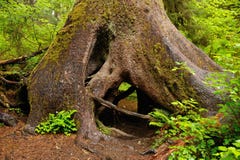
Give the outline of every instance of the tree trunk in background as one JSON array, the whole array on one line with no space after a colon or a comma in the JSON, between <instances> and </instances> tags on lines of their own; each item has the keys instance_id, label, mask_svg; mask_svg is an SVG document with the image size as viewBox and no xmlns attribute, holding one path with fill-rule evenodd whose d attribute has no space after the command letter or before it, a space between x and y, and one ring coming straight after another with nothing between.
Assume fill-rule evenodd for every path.
<instances>
[{"instance_id":1,"label":"tree trunk in background","mask_svg":"<svg viewBox=\"0 0 240 160\"><path fill-rule=\"evenodd\" d=\"M154 0L150 1L146 0L104 0L100 1L90 0L79 0L75 5L65 25L60 31L44 57L40 63L31 74L29 81L29 98L31 109L28 120L30 126L34 127L50 113L65 109L77 109L78 111L76 118L80 124L79 135L97 140L101 135L96 127L94 117L94 108L98 104L93 100L93 96L113 101L115 97L113 95L117 90L119 85L124 81L129 83L136 88L139 97L139 112L147 113L149 109L143 107L153 105L161 106L172 112L176 112L180 109L170 103L174 101L192 98L198 101L200 107L206 107L209 111L209 115L213 114L218 110L216 105L220 100L213 93L212 89L203 83L204 79L209 73L221 71L221 68L199 49L185 38L172 24L166 14L161 0Z\"/></svg>"}]
</instances>

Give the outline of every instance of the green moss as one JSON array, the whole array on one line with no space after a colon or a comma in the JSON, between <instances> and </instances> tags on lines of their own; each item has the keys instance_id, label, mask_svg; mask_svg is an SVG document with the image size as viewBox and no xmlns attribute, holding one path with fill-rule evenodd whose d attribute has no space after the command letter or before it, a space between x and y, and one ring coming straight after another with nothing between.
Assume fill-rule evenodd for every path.
<instances>
[{"instance_id":1,"label":"green moss","mask_svg":"<svg viewBox=\"0 0 240 160\"><path fill-rule=\"evenodd\" d=\"M111 135L111 129L110 129L103 124L100 120L96 120L96 123L98 127L101 132L107 135Z\"/></svg>"},{"instance_id":2,"label":"green moss","mask_svg":"<svg viewBox=\"0 0 240 160\"><path fill-rule=\"evenodd\" d=\"M142 46L140 47L136 47L137 52L137 56L139 56L139 57L148 70L152 76L151 80L152 79L154 79L156 83L162 83L164 89L162 88L165 92L169 92L173 97L178 97L180 100L192 98L196 97L196 93L193 88L189 87L191 86L188 81L189 77L193 75L192 74L188 69L183 69L176 72L175 71L171 71L173 68L177 66L177 65L163 45L160 39L158 40L159 39L146 38L145 36L143 37L149 40L145 41L143 40L137 43ZM151 35L147 29L146 31L146 36ZM174 111L175 109L176 111L175 106L171 106ZM150 68L148 67L151 66Z\"/></svg>"},{"instance_id":3,"label":"green moss","mask_svg":"<svg viewBox=\"0 0 240 160\"><path fill-rule=\"evenodd\" d=\"M138 14L137 9L132 6L128 4L124 4L124 2L104 0L100 1L90 0L82 0L80 3L76 4L72 11L69 15L68 19L64 27L60 31L57 35L56 38L51 45L44 57L44 61L38 66L38 69L44 69L47 65L51 63L53 65L58 65L59 59L64 57L59 56L64 54L61 53L67 52L72 41L74 36L78 30L88 28L89 25L107 25L109 29L114 34L119 36L124 34L131 34L133 31L133 25L136 19L136 14Z\"/></svg>"}]
</instances>

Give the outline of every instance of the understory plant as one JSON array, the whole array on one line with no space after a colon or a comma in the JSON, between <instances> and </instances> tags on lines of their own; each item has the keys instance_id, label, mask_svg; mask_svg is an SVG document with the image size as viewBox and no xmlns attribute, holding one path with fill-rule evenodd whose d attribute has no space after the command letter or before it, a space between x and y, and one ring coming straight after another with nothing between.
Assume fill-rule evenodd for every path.
<instances>
[{"instance_id":1,"label":"understory plant","mask_svg":"<svg viewBox=\"0 0 240 160\"><path fill-rule=\"evenodd\" d=\"M173 102L173 105L177 106L179 112L174 114L168 115L161 110L157 109L149 114L155 119L149 124L159 127L158 133L160 138L156 140L154 147L158 147L163 143L167 141L173 142L170 147L175 151L169 156L169 160L180 160L202 159L206 160L210 159L231 160L240 160L240 87L240 76L239 71L233 71L210 76L212 77L208 79L208 87L214 87L216 91L215 94L218 94L222 99L224 103L220 104L218 113L213 117L202 117L201 114L205 109L198 109L197 104L193 99ZM176 143L180 141L183 143Z\"/></svg>"},{"instance_id":2,"label":"understory plant","mask_svg":"<svg viewBox=\"0 0 240 160\"><path fill-rule=\"evenodd\" d=\"M223 136L222 138L223 140L221 144L219 146L219 152L215 155L217 155L219 159L225 160L231 160L240 159L240 153L239 155L240 147L240 93L240 71L238 70L233 70L229 71L224 73L226 74L218 74L212 75L209 79L209 85L217 90L214 94L218 94L222 98L225 103L221 104L220 105L219 113L221 113L224 115L223 124L221 127L221 132Z\"/></svg>"},{"instance_id":3,"label":"understory plant","mask_svg":"<svg viewBox=\"0 0 240 160\"><path fill-rule=\"evenodd\" d=\"M66 135L70 135L70 133L77 131L76 125L74 121L74 119L72 119L73 114L77 112L76 110L70 110L66 111L64 110L59 112L58 112L55 114L50 113L47 120L43 122L42 122L36 127L35 132L41 134L52 133L56 134L57 133L63 133Z\"/></svg>"},{"instance_id":4,"label":"understory plant","mask_svg":"<svg viewBox=\"0 0 240 160\"><path fill-rule=\"evenodd\" d=\"M167 115L161 110L157 109L149 114L155 119L149 123L151 125L156 126L161 128L157 132L160 138L156 140L152 147L156 148L165 142L171 142L172 145L169 147L175 150L170 156L169 159L185 160L188 159L212 159L212 155L217 152L217 149L215 140L221 136L220 129L220 123L218 117L205 118L201 116L201 112L205 111L205 109L198 109L192 105L197 105L197 103L192 99L188 100L184 100L183 102L177 101L171 104L176 105L180 108L183 108L185 115L175 114ZM192 106L191 110L189 106Z\"/></svg>"},{"instance_id":5,"label":"understory plant","mask_svg":"<svg viewBox=\"0 0 240 160\"><path fill-rule=\"evenodd\" d=\"M235 143L232 143L232 146L227 147L225 146L219 146L218 149L219 147L219 151L216 155L220 157L220 160L240 160L240 139L238 140L236 140Z\"/></svg>"}]
</instances>

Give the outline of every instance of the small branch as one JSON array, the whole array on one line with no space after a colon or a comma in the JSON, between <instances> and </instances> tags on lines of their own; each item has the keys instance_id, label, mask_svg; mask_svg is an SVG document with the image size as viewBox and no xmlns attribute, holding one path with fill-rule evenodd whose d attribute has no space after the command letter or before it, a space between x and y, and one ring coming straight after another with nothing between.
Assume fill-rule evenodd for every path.
<instances>
[{"instance_id":1,"label":"small branch","mask_svg":"<svg viewBox=\"0 0 240 160\"><path fill-rule=\"evenodd\" d=\"M4 77L0 76L0 80L1 80L6 83L8 84L12 84L19 85L23 83L21 82L13 81L5 79Z\"/></svg>"},{"instance_id":2,"label":"small branch","mask_svg":"<svg viewBox=\"0 0 240 160\"><path fill-rule=\"evenodd\" d=\"M150 120L151 118L151 116L147 115L140 114L135 112L130 111L120 108L119 108L115 105L110 102L98 97L92 95L92 98L100 103L104 106L108 108L113 109L125 114L136 117L143 119L145 119Z\"/></svg>"},{"instance_id":3,"label":"small branch","mask_svg":"<svg viewBox=\"0 0 240 160\"><path fill-rule=\"evenodd\" d=\"M40 54L47 50L49 48L47 47L43 49L32 53L32 54L28 56L24 55L25 56L20 56L20 57L8 60L2 60L0 61L0 65L5 65L10 64L19 63L28 59L35 56Z\"/></svg>"}]
</instances>

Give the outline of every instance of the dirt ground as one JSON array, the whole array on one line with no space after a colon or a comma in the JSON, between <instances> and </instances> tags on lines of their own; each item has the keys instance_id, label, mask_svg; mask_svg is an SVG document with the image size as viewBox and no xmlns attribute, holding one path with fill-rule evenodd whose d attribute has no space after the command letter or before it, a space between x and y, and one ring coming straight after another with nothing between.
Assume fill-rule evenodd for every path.
<instances>
[{"instance_id":1,"label":"dirt ground","mask_svg":"<svg viewBox=\"0 0 240 160\"><path fill-rule=\"evenodd\" d=\"M14 127L10 127L6 126L0 127L0 160L148 160L152 159L154 154L150 154L142 155L145 151L149 150L153 140L154 131L150 129L144 124L140 121L133 121L130 123L121 122L118 126L121 130L136 136L136 138L129 139L117 138L110 137L109 140L101 141L97 143L93 143L88 140L84 139L80 140L82 144L88 144L85 146L80 146L75 143L76 134L71 134L71 136L67 136L60 134L52 135L54 134L44 135L32 135L26 134L23 130L27 116L18 117L19 123Z\"/></svg>"}]
</instances>

